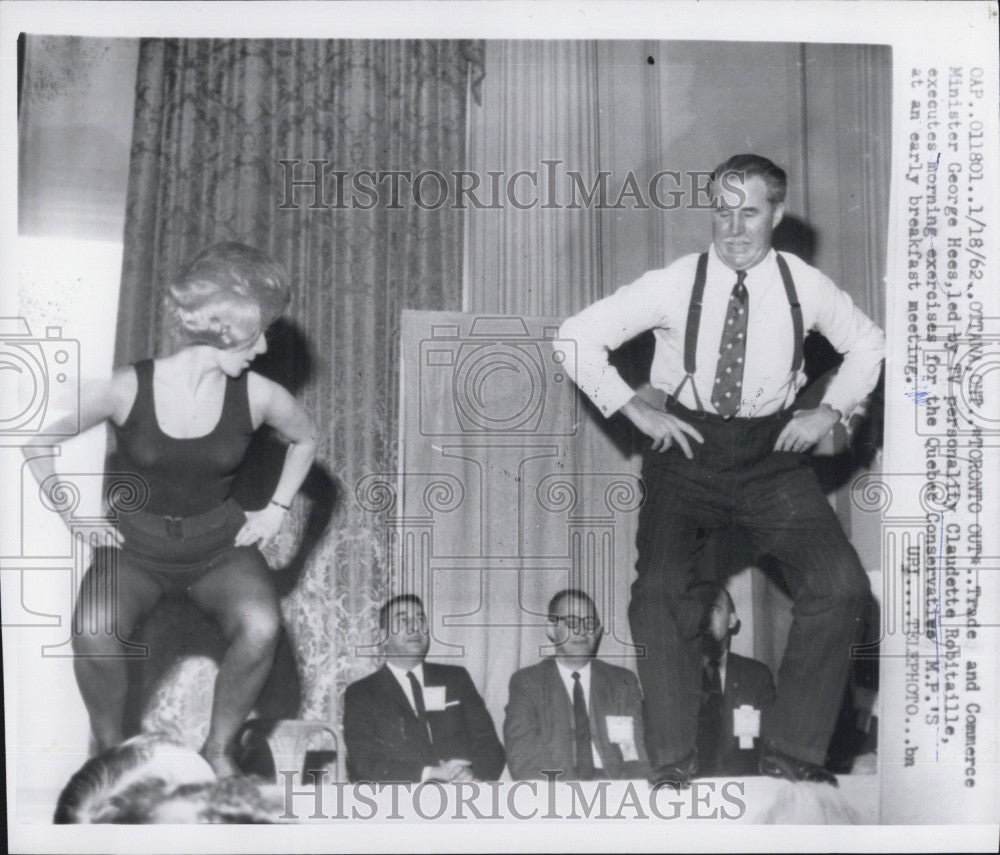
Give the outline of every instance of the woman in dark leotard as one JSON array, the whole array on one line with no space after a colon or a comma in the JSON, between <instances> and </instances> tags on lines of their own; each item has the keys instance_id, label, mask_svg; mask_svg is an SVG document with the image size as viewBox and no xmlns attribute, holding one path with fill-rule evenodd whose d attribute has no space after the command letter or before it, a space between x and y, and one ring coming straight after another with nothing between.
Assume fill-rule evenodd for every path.
<instances>
[{"instance_id":1,"label":"woman in dark leotard","mask_svg":"<svg viewBox=\"0 0 1000 855\"><path fill-rule=\"evenodd\" d=\"M278 603L268 567L256 545L274 537L314 458L316 429L310 417L284 388L247 369L256 356L266 351L265 328L284 310L289 294L287 273L269 255L239 243L212 246L193 261L166 295L168 327L177 348L168 357L141 362L116 372L110 381L81 395L81 430L108 419L117 437L119 469L139 477L147 500L141 510L119 517L117 562L95 562L84 577L74 615L74 666L99 752L121 743L127 660L117 654L138 621L150 611L164 592L183 590L200 609L216 618L229 644L216 680L209 734L201 752L221 777L236 771L229 754L231 740L251 709L269 673L280 626ZM274 427L290 444L271 502L262 511L243 512L230 497L230 489L252 433L264 423ZM59 489L50 458L37 458L31 463L47 494Z\"/></svg>"}]
</instances>

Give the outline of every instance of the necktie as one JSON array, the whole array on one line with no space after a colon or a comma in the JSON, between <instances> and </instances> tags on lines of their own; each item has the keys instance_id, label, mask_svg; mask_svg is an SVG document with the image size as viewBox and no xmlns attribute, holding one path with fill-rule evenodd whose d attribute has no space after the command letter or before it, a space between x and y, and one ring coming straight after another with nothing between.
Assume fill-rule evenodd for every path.
<instances>
[{"instance_id":1,"label":"necktie","mask_svg":"<svg viewBox=\"0 0 1000 855\"><path fill-rule=\"evenodd\" d=\"M418 718L427 731L429 738L433 744L433 738L427 717L422 688L416 676L412 671L408 671L407 676L409 681Z\"/></svg>"},{"instance_id":2,"label":"necktie","mask_svg":"<svg viewBox=\"0 0 1000 855\"><path fill-rule=\"evenodd\" d=\"M581 780L589 780L593 778L595 769L592 750L589 718L579 673L574 671L572 677L574 682L573 693L574 727L576 763L576 777Z\"/></svg>"},{"instance_id":3,"label":"necktie","mask_svg":"<svg viewBox=\"0 0 1000 855\"><path fill-rule=\"evenodd\" d=\"M701 773L710 775L715 773L718 760L719 749L722 742L723 708L723 696L721 680L720 665L718 660L710 660L705 666L703 673L702 700L699 716L698 733L698 748L699 768Z\"/></svg>"},{"instance_id":4,"label":"necktie","mask_svg":"<svg viewBox=\"0 0 1000 855\"><path fill-rule=\"evenodd\" d=\"M747 272L740 270L737 274L737 279L730 296L726 318L720 342L719 356L715 381L711 400L718 413L725 418L732 418L738 411L740 406L746 349L748 310L748 294L744 282Z\"/></svg>"}]
</instances>

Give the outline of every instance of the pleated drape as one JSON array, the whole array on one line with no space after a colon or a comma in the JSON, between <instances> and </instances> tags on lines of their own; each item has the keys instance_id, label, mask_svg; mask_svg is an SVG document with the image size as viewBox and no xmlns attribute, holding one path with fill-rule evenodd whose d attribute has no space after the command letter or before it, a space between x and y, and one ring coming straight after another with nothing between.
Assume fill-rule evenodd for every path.
<instances>
[{"instance_id":1,"label":"pleated drape","mask_svg":"<svg viewBox=\"0 0 1000 855\"><path fill-rule=\"evenodd\" d=\"M525 176L512 181L520 202L539 201L527 211L508 201L500 208L468 211L464 310L566 316L657 266L664 266L685 253L702 251L710 241L708 214L691 208L699 199L692 183L732 153L754 151L770 157L789 171L788 222L776 240L831 275L879 323L885 322L883 285L889 177L889 129L891 110L891 54L885 46L674 41L529 42L487 41L482 103L470 108L469 168L485 177L488 170L503 172L502 186L522 169L538 176L535 188ZM588 189L606 172L604 204L571 204L572 171ZM548 181L555 181L556 193L547 196ZM633 185L639 196L621 195Z\"/></svg>"},{"instance_id":2,"label":"pleated drape","mask_svg":"<svg viewBox=\"0 0 1000 855\"><path fill-rule=\"evenodd\" d=\"M502 171L499 205L468 210L465 310L473 312L492 312L540 316L565 316L576 308L601 296L599 222L586 207L568 211L556 203L568 204L569 170L581 173L588 187L598 169L601 126L597 90L596 42L557 41L521 42L487 41L482 103L470 113L469 165L483 179L482 201L493 202L486 174L491 170ZM558 187L558 197L547 195L550 186ZM516 176L521 170L532 175Z\"/></svg>"}]
</instances>

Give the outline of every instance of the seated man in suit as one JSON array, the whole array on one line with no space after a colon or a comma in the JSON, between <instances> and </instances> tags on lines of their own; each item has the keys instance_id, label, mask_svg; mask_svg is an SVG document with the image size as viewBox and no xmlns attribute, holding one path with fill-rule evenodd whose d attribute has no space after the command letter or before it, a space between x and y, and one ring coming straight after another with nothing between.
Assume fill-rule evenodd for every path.
<instances>
[{"instance_id":1,"label":"seated man in suit","mask_svg":"<svg viewBox=\"0 0 1000 855\"><path fill-rule=\"evenodd\" d=\"M602 662L595 657L601 638L601 624L594 604L589 595L578 589L565 589L554 595L549 604L549 625L545 633L555 647L555 656L516 672L511 678L504 727L504 735L510 771L514 779L542 779L545 771L560 771L562 780L642 778L650 773L643 736L642 697L637 677L627 669Z\"/></svg>"},{"instance_id":2,"label":"seated man in suit","mask_svg":"<svg viewBox=\"0 0 1000 855\"><path fill-rule=\"evenodd\" d=\"M703 627L703 691L698 726L698 756L699 776L741 776L758 774L760 751L760 716L766 714L775 697L775 688L769 667L758 661L730 652L731 637L738 632L740 624L732 598L724 586L716 583L710 587Z\"/></svg>"},{"instance_id":3,"label":"seated man in suit","mask_svg":"<svg viewBox=\"0 0 1000 855\"><path fill-rule=\"evenodd\" d=\"M384 634L385 664L374 673L348 686L345 696L344 729L348 773L351 781L399 782L497 780L506 761L493 722L467 671L462 667L424 662L430 643L428 624L421 600L413 595L401 595L388 600L379 611L379 628Z\"/></svg>"}]
</instances>

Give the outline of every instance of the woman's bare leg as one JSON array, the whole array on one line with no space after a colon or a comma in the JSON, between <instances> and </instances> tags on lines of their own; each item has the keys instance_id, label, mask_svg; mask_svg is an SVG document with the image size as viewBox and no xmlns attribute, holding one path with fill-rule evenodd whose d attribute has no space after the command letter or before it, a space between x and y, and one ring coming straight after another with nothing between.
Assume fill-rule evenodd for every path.
<instances>
[{"instance_id":1,"label":"woman's bare leg","mask_svg":"<svg viewBox=\"0 0 1000 855\"><path fill-rule=\"evenodd\" d=\"M84 577L74 610L73 629L74 668L79 688L89 715L92 733L99 753L123 742L123 717L127 688L126 656L123 644L139 620L151 611L162 595L161 589L152 577L130 564L128 554L120 550L101 550L96 552L91 566Z\"/></svg>"},{"instance_id":2,"label":"woman's bare leg","mask_svg":"<svg viewBox=\"0 0 1000 855\"><path fill-rule=\"evenodd\" d=\"M281 622L279 607L269 568L256 547L240 547L226 553L211 571L187 589L187 593L199 608L216 618L229 644L216 679L210 728L202 753L220 777L237 773L230 756L232 739L250 712L271 670Z\"/></svg>"}]
</instances>

